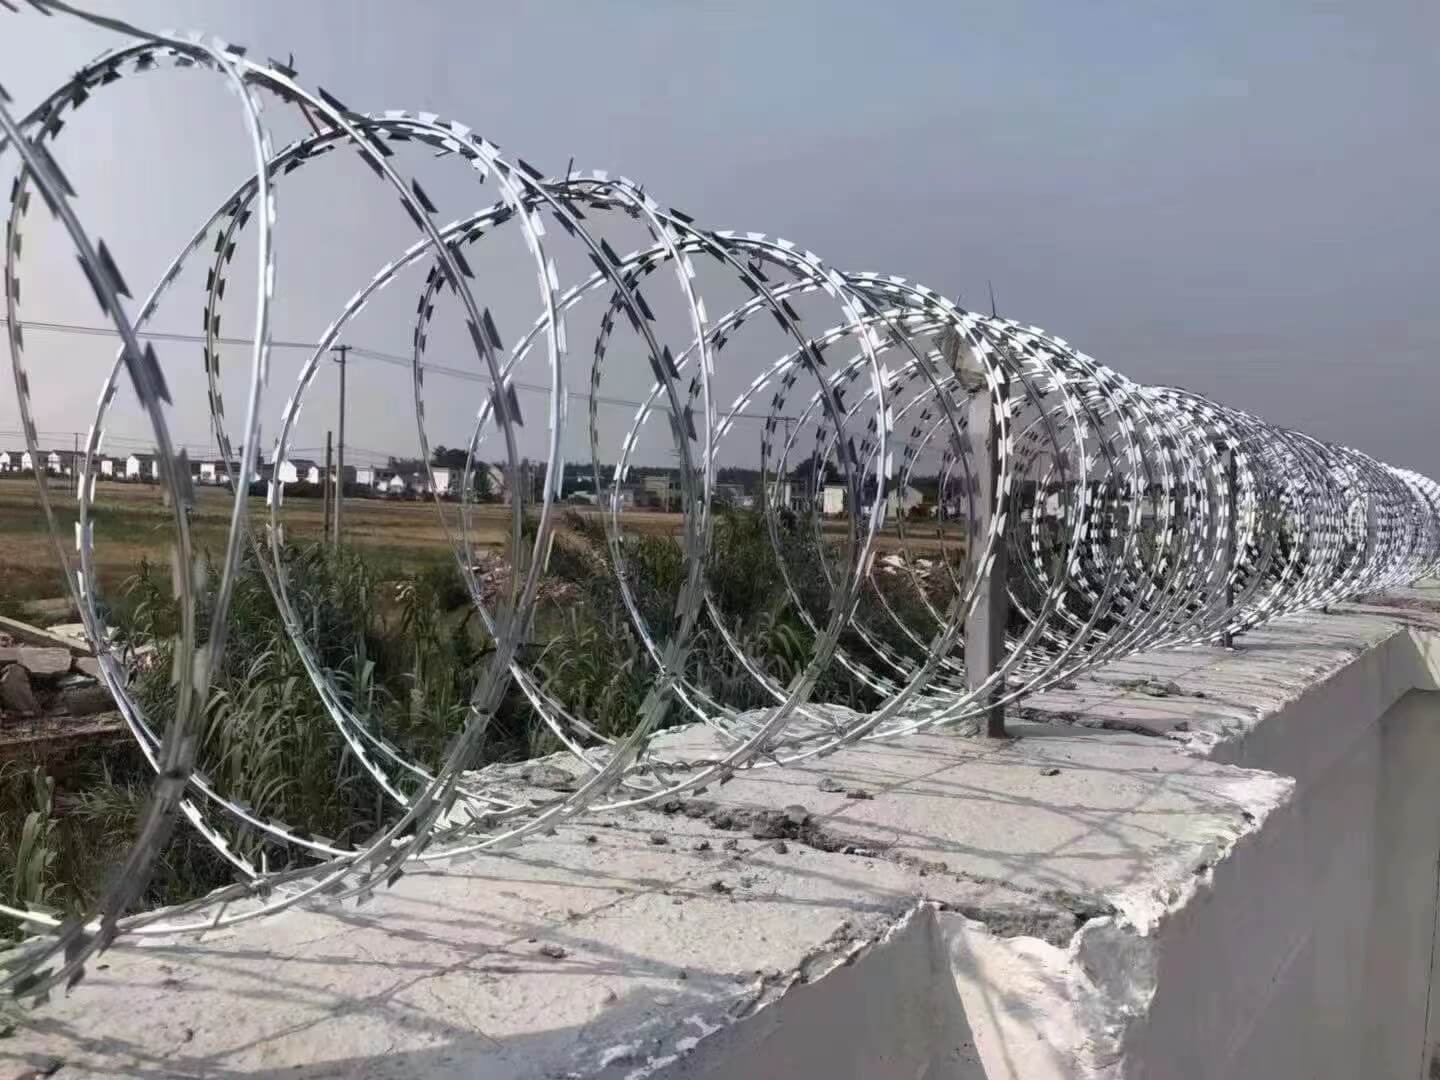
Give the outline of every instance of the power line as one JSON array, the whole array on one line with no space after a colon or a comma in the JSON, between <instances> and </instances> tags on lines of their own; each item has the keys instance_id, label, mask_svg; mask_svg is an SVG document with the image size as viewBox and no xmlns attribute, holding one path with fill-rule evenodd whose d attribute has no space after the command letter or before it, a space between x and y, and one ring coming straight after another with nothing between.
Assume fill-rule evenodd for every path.
<instances>
[{"instance_id":1,"label":"power line","mask_svg":"<svg viewBox=\"0 0 1440 1080\"><path fill-rule=\"evenodd\" d=\"M28 331L67 333L85 336L119 337L118 331L109 327L23 319L19 326ZM344 346L354 355L410 370L413 365L410 357L360 346ZM489 386L492 380L486 375L424 360L421 365L422 370ZM174 331L137 329L137 337L148 340L201 344L207 342L204 335ZM644 408L644 402L608 395L593 395L579 390L567 390L568 398L633 409ZM271 338L271 349L289 349L315 351L319 343ZM551 387L541 384L512 380L517 390L547 395L551 394ZM238 337L217 337L213 340L220 345L253 346L253 339ZM731 418L763 421L770 418L765 414L737 413ZM652 402L650 406L654 412L669 413L669 407ZM796 417L776 416L779 421L795 421ZM9 319L0 318L0 325L8 325Z\"/></svg>"}]
</instances>

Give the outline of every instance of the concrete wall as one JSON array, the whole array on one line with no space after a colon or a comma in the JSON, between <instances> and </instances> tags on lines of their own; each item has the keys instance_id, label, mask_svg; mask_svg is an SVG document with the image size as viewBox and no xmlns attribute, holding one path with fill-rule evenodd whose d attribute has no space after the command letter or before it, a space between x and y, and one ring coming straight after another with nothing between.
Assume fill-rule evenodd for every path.
<instances>
[{"instance_id":1,"label":"concrete wall","mask_svg":"<svg viewBox=\"0 0 1440 1080\"><path fill-rule=\"evenodd\" d=\"M1436 914L1437 858L1440 854L1440 808L1435 781L1440 772L1440 693L1411 692L1377 718L1351 715L1353 739L1336 744L1323 765L1297 785L1293 799L1268 818L1264 829L1217 868L1203 901L1189 904L1168 921L1159 937L1155 993L1146 1017L1128 1039L1126 1077L1261 1078L1416 1078L1429 1076L1426 1028ZM1257 764L1285 772L1286 747L1272 744Z\"/></svg>"},{"instance_id":2,"label":"concrete wall","mask_svg":"<svg viewBox=\"0 0 1440 1080\"><path fill-rule=\"evenodd\" d=\"M1347 716L1342 727L1352 735L1329 746L1323 762L1257 830L1210 871L1192 894L1142 939L1105 919L1082 931L1069 957L1033 939L996 937L983 924L949 913L926 910L840 975L781 999L764 1014L707 1045L680 1075L719 1080L819 1076L840 1080L887 1077L933 1080L1032 1080L1094 1075L1135 1080L1419 1080L1430 1077L1429 1015L1440 874L1440 692L1411 691L1377 717ZM1263 758L1247 764L1285 771L1286 745L1266 740ZM1108 1051L1086 1055L1082 1043L1106 1044L1103 1027L1121 1025ZM1088 977L1088 986L1067 969L1072 959ZM1292 755L1311 761L1309 741Z\"/></svg>"},{"instance_id":3,"label":"concrete wall","mask_svg":"<svg viewBox=\"0 0 1440 1080\"><path fill-rule=\"evenodd\" d=\"M843 977L778 1001L759 1022L709 1046L682 1075L726 1078L801 1076L1034 1080L1091 1075L1138 1080L1351 1080L1430 1080L1440 1025L1429 1000L1440 962L1435 945L1440 908L1440 693L1432 692L1436 635L1420 630L1394 636L1304 689L1285 707L1207 747L1210 759L1295 780L1289 797L1216 863L1199 867L1193 891L1179 897L1145 934L1104 918L1080 931L1068 956L1031 939L994 936L982 922L930 911L875 948Z\"/></svg>"},{"instance_id":4,"label":"concrete wall","mask_svg":"<svg viewBox=\"0 0 1440 1080\"><path fill-rule=\"evenodd\" d=\"M920 908L875 947L822 980L796 988L776 1005L704 1042L671 1076L716 1080L791 1080L802 1077L823 1077L827 1080L873 1080L884 1076L920 1080L986 1080L987 1076L948 960L948 936L933 908Z\"/></svg>"},{"instance_id":5,"label":"concrete wall","mask_svg":"<svg viewBox=\"0 0 1440 1080\"><path fill-rule=\"evenodd\" d=\"M512 853L410 873L362 909L319 907L225 930L121 942L71 995L58 996L0 1041L0 1077L60 1068L59 1076L476 1077L504 1080L789 1080L1430 1080L1430 1047L1440 1023L1427 1015L1440 878L1440 617L1406 608L1295 617L1245 635L1241 650L1193 649L1130 658L1028 702L1010 740L993 742L938 733L842 751L822 761L745 773L701 798L574 821ZM552 797L541 776L507 765L487 776L508 797ZM661 736L679 757L700 758L716 748L700 726Z\"/></svg>"}]
</instances>

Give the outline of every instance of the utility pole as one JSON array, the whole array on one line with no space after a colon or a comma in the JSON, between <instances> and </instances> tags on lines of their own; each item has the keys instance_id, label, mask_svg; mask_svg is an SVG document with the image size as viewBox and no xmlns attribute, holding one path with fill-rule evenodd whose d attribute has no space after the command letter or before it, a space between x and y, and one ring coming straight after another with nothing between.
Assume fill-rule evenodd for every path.
<instances>
[{"instance_id":1,"label":"utility pole","mask_svg":"<svg viewBox=\"0 0 1440 1080\"><path fill-rule=\"evenodd\" d=\"M73 432L74 444L70 471L72 480L71 487L72 495L78 490L78 483L79 479L78 472L79 463L78 458L78 454L79 432Z\"/></svg>"},{"instance_id":2,"label":"utility pole","mask_svg":"<svg viewBox=\"0 0 1440 1080\"><path fill-rule=\"evenodd\" d=\"M323 514L322 543L331 537L331 493L330 482L332 462L332 432L327 431L326 444L325 469L321 483L322 489Z\"/></svg>"},{"instance_id":3,"label":"utility pole","mask_svg":"<svg viewBox=\"0 0 1440 1080\"><path fill-rule=\"evenodd\" d=\"M335 482L335 498L333 520L334 526L333 543L337 548L341 542L341 526L344 491L345 427L346 399L346 360L350 345L338 345L331 350L338 354L339 374L339 400L337 468Z\"/></svg>"}]
</instances>

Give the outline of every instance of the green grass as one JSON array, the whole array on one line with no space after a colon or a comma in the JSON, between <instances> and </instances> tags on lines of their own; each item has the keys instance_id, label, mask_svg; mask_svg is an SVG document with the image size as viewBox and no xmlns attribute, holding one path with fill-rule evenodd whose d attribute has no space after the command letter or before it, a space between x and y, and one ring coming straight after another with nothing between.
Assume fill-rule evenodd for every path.
<instances>
[{"instance_id":1,"label":"green grass","mask_svg":"<svg viewBox=\"0 0 1440 1080\"><path fill-rule=\"evenodd\" d=\"M472 693L492 647L447 550L417 563L412 549L355 549L296 543L283 550L291 596L303 633L347 708L411 759L434 769L466 717ZM248 804L262 818L287 821L344 844L363 841L397 813L349 750L310 683L262 573L247 554L232 594L226 651L203 717L197 764L225 796ZM112 860L127 847L152 778L135 750L128 747L61 763L9 763L0 773L0 894L66 911L79 909L100 890ZM615 568L596 519L571 515L554 546L546 578L562 590L539 609L521 656L560 703L605 735L621 736L633 729L654 672L615 587ZM758 514L728 514L718 524L709 575L721 619L749 655L783 687L809 660L814 635L783 588L779 559ZM142 557L107 614L122 641L156 647L156 662L133 683L133 692L159 728L173 709L170 654L177 621L168 566ZM676 601L686 570L680 545L668 535L627 534L622 547L638 606L656 639L663 641L678 625ZM144 898L147 906L188 900L230 880L230 869L191 828L181 823ZM687 674L719 701L741 710L770 702L711 625L702 623L685 660ZM553 737L513 686L488 726L482 763L523 759L556 749ZM797 528L785 533L782 551L813 621L823 625L829 600L812 538ZM274 869L304 857L265 834L230 830L231 846ZM832 664L814 697L862 709L874 707L873 693ZM685 719L673 704L663 723ZM205 594L201 625L208 621L209 593Z\"/></svg>"}]
</instances>

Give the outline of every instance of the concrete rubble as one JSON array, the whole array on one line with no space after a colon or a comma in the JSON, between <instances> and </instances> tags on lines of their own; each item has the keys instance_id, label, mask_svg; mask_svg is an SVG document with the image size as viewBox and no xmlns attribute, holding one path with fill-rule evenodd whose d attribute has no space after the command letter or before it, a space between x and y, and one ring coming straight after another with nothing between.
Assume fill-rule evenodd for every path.
<instances>
[{"instance_id":1,"label":"concrete rubble","mask_svg":"<svg viewBox=\"0 0 1440 1080\"><path fill-rule=\"evenodd\" d=\"M1242 649L1194 648L1130 658L1027 703L1009 741L932 734L844 751L802 767L756 769L710 791L651 807L579 819L510 853L414 870L363 907L317 907L221 931L127 942L110 950L79 987L25 1018L0 1045L0 1076L61 1061L63 1077L156 1076L598 1078L749 1077L1120 1078L1164 997L1165 943L1224 879L1222 867L1263 841L1260 833L1294 796L1297 779L1255 767L1271 730L1296 721L1318 690L1348 695L1348 678L1376 699L1435 682L1408 625L1429 616L1353 610L1286 620L1244 636ZM574 766L559 758L490 770L513 793L545 797L576 783ZM715 751L710 733L694 727L661 738L684 755Z\"/></svg>"},{"instance_id":2,"label":"concrete rubble","mask_svg":"<svg viewBox=\"0 0 1440 1080\"><path fill-rule=\"evenodd\" d=\"M26 670L32 678L42 681L54 681L71 670L72 659L70 654L66 649L29 647L22 646L18 651L17 664Z\"/></svg>"},{"instance_id":3,"label":"concrete rubble","mask_svg":"<svg viewBox=\"0 0 1440 1080\"><path fill-rule=\"evenodd\" d=\"M116 723L107 726L119 730L115 702L99 678L99 663L84 640L83 626L78 636L74 633L58 634L65 627L42 629L8 618L0 618L0 723L6 724L5 746L41 744L64 738L63 721L114 715ZM41 725L17 723L32 720Z\"/></svg>"},{"instance_id":4,"label":"concrete rubble","mask_svg":"<svg viewBox=\"0 0 1440 1080\"><path fill-rule=\"evenodd\" d=\"M10 713L20 717L30 717L38 714L39 708L26 668L15 662L0 670L0 714Z\"/></svg>"}]
</instances>

